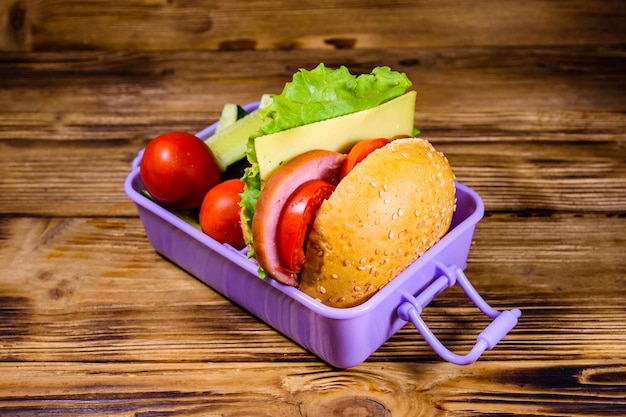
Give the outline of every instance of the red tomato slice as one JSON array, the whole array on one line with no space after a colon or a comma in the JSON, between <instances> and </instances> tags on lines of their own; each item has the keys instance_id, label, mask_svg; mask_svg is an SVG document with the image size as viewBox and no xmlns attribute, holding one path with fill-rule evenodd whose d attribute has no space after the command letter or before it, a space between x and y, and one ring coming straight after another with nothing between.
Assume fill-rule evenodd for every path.
<instances>
[{"instance_id":1,"label":"red tomato slice","mask_svg":"<svg viewBox=\"0 0 626 417\"><path fill-rule=\"evenodd\" d=\"M323 201L327 199L335 189L334 185L323 180L311 180L304 183L292 193L282 210L277 227L278 237L277 248L280 261L287 271L299 273L305 260L304 245L310 231L316 213Z\"/></svg>"},{"instance_id":2,"label":"red tomato slice","mask_svg":"<svg viewBox=\"0 0 626 417\"><path fill-rule=\"evenodd\" d=\"M343 164L340 176L341 180L360 162L368 155L375 150L389 144L391 141L385 138L364 140L359 142L353 146Z\"/></svg>"}]
</instances>

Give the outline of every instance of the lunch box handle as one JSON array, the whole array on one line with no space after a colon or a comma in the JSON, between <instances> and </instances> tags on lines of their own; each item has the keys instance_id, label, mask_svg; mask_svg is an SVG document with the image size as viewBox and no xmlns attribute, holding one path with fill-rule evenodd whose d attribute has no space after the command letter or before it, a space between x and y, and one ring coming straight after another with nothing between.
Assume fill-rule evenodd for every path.
<instances>
[{"instance_id":1,"label":"lunch box handle","mask_svg":"<svg viewBox=\"0 0 626 417\"><path fill-rule=\"evenodd\" d=\"M438 265L438 269L442 272L441 276L435 280L416 296L406 292L402 293L405 299L397 309L398 316L405 321L411 321L422 336L436 353L445 360L458 365L467 365L476 361L486 349L491 349L507 334L515 327L521 314L520 309L513 309L500 312L491 307L478 293L460 268L454 265L450 266ZM424 307L430 303L434 298L446 289L454 285L456 282L480 310L484 314L494 319L477 337L477 342L467 354L461 355L452 352L441 343L426 324L421 316Z\"/></svg>"}]
</instances>

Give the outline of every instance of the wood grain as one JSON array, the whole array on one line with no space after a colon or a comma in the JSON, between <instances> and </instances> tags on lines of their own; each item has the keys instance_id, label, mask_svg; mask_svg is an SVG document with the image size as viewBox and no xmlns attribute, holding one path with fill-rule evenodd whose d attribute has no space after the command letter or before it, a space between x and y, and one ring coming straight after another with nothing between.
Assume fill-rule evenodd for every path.
<instances>
[{"instance_id":1,"label":"wood grain","mask_svg":"<svg viewBox=\"0 0 626 417\"><path fill-rule=\"evenodd\" d=\"M485 362L467 369L447 364L367 364L341 374L321 364L274 364L271 374L260 364L184 363L83 364L74 362L56 363L19 364L1 367L4 375L24 381L20 386L1 386L5 396L0 399L0 407L7 411L38 410L44 413L77 416L87 410L94 415L128 415L181 414L195 416L266 416L292 416L297 415L318 417L332 415L400 416L464 416L491 413L513 416L527 416L580 415L580 409L590 410L596 416L621 416L626 404L623 394L625 369L622 363L583 361L574 364L557 361L526 361L513 367L507 362ZM64 372L57 378L40 378L49 366L63 366ZM517 393L514 398L509 395L513 388ZM97 396L92 392L98 386Z\"/></svg>"},{"instance_id":2,"label":"wood grain","mask_svg":"<svg viewBox=\"0 0 626 417\"><path fill-rule=\"evenodd\" d=\"M402 48L489 45L521 46L602 44L618 46L626 33L626 9L619 1L594 1L592 12L587 1L556 1L535 0L517 4L494 0L467 2L451 0L434 2L326 1L302 1L295 4L289 1L203 1L131 0L123 2L73 0L61 2L38 0L9 0L0 5L0 17L6 29L0 37L0 48L8 50L45 51L62 49L85 50L201 50L258 50Z\"/></svg>"},{"instance_id":3,"label":"wood grain","mask_svg":"<svg viewBox=\"0 0 626 417\"><path fill-rule=\"evenodd\" d=\"M70 361L76 357L97 361L158 361L174 362L181 358L192 361L261 361L283 357L311 361L314 357L247 313L155 253L148 244L141 224L137 219L105 218L13 218L2 221L0 238L15 245L0 252L4 273L0 280L1 299L0 316L15 318L4 322L1 333L19 342L4 359L24 361ZM603 215L561 215L526 217L499 214L489 216L479 223L468 263L467 274L481 293L495 308L504 309L513 304L524 310L523 321L493 354L487 352L485 359L544 359L556 355L561 359L576 359L582 352L593 357L609 359L626 355L626 328L622 319L626 309L626 262L622 254L626 243L623 218ZM488 322L459 289L450 289L435 300L424 316L438 331L439 337L460 352L470 350L476 336ZM400 360L435 360L435 355L410 325L372 356L373 361ZM588 259L600 259L604 269L590 263ZM21 330L16 328L16 322L27 327ZM543 336L536 341L530 334ZM560 338L568 334L567 344Z\"/></svg>"},{"instance_id":4,"label":"wood grain","mask_svg":"<svg viewBox=\"0 0 626 417\"><path fill-rule=\"evenodd\" d=\"M585 48L529 54L524 49L513 51L503 63L501 49L479 49L427 52L420 64L401 65L405 51L375 50L360 54L349 51L341 56L354 69L368 69L386 59L408 73L419 93L416 126L449 156L459 179L480 190L489 210L585 210L617 213L624 211L624 143L622 131L626 118L620 110L625 90L626 55L617 50L601 51L599 55ZM0 124L0 158L4 172L0 184L10 192L0 194L1 212L46 215L131 214L133 210L120 187L136 152L158 133L169 130L198 131L217 119L223 102L245 103L256 100L265 92L277 92L298 66L292 53L279 52L259 66L259 52L227 53L224 61L210 61L210 53L192 54L186 52L161 55L69 53L65 54L6 55L0 73L0 100L15 103ZM565 78L578 86L565 94L555 83L569 65L579 80ZM331 56L322 52L315 55L301 53L299 61L309 68ZM42 205L30 196L37 194L57 204ZM536 62L538 58L555 64L537 70ZM99 186L93 188L93 178L98 178ZM257 70L270 75L259 78ZM60 176L57 167L67 167ZM100 163L89 163L96 155ZM597 106L604 110L598 113L592 109Z\"/></svg>"},{"instance_id":5,"label":"wood grain","mask_svg":"<svg viewBox=\"0 0 626 417\"><path fill-rule=\"evenodd\" d=\"M0 367L0 415L25 416L390 416L626 416L626 237L626 50L626 3L618 1L376 1L253 1L151 0L101 1L8 0L0 2ZM415 125L448 157L459 180L479 191L487 212L477 225L465 272L482 296L497 309L522 308L523 316L511 333L473 365L461 367L441 361L411 325L404 326L364 363L351 369L334 369L156 253L150 246L133 203L124 195L123 182L137 153L154 136L168 130L198 131L218 118L223 104L257 101L263 93L278 93L298 68L313 68L321 61L332 67L344 65L358 75L382 64L407 73L418 95ZM455 352L466 353L488 321L457 287L446 290L424 310L423 317L437 336Z\"/></svg>"}]
</instances>

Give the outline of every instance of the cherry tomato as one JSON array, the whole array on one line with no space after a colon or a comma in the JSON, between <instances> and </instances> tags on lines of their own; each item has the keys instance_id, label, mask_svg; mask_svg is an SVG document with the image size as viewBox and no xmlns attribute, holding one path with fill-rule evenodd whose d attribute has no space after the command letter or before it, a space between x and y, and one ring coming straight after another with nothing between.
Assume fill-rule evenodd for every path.
<instances>
[{"instance_id":1,"label":"cherry tomato","mask_svg":"<svg viewBox=\"0 0 626 417\"><path fill-rule=\"evenodd\" d=\"M391 141L385 138L364 140L359 142L353 146L343 164L341 171L340 178L344 178L352 169L368 155L375 150L389 144Z\"/></svg>"},{"instance_id":2,"label":"cherry tomato","mask_svg":"<svg viewBox=\"0 0 626 417\"><path fill-rule=\"evenodd\" d=\"M335 189L334 185L323 180L311 180L304 183L294 191L285 204L281 212L277 228L278 239L277 246L280 262L287 270L295 273L300 272L305 259L304 250L304 244L309 233L316 213L323 201L327 199Z\"/></svg>"},{"instance_id":3,"label":"cherry tomato","mask_svg":"<svg viewBox=\"0 0 626 417\"><path fill-rule=\"evenodd\" d=\"M180 210L194 209L200 206L206 193L219 182L221 173L216 161L210 149L202 140L191 134L183 132L169 132L158 136L151 141L144 150L140 165L140 175L146 189L155 200L167 207Z\"/></svg>"},{"instance_id":4,"label":"cherry tomato","mask_svg":"<svg viewBox=\"0 0 626 417\"><path fill-rule=\"evenodd\" d=\"M237 249L241 249L245 247L244 239L240 221L240 215L241 207L238 205L241 200L240 194L244 191L244 182L238 179L232 179L223 182L212 188L206 195L203 201L200 209L199 218L202 231L219 242L228 244Z\"/></svg>"}]
</instances>

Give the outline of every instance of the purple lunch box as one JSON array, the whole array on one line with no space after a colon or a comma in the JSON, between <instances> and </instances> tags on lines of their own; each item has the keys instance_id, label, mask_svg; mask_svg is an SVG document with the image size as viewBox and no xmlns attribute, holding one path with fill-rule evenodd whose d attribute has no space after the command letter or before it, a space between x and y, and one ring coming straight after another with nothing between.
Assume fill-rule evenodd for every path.
<instances>
[{"instance_id":1,"label":"purple lunch box","mask_svg":"<svg viewBox=\"0 0 626 417\"><path fill-rule=\"evenodd\" d=\"M143 195L144 188L139 173L140 152L133 162L132 169L125 182L125 192L135 204L149 240L155 250L221 294L333 366L340 368L354 367L364 361L403 326L410 321L438 355L450 362L462 365L474 363L486 349L492 349L516 324L521 312L515 309L500 312L490 307L476 291L463 273L468 255L476 223L483 217L484 207L481 199L476 192L461 183L456 183L457 206L450 229L443 238L365 303L351 308L328 307L297 289L280 283L271 278L260 278L257 272L257 264L246 256L246 250L239 251L227 245L221 244L204 234L200 230ZM424 307L445 289L455 284L459 285L482 312L494 320L479 334L474 346L468 353L461 355L451 352L432 333L420 315ZM202 139L209 137L217 127L216 123L195 134ZM243 107L248 111L254 110L259 103L251 103Z\"/></svg>"}]
</instances>

